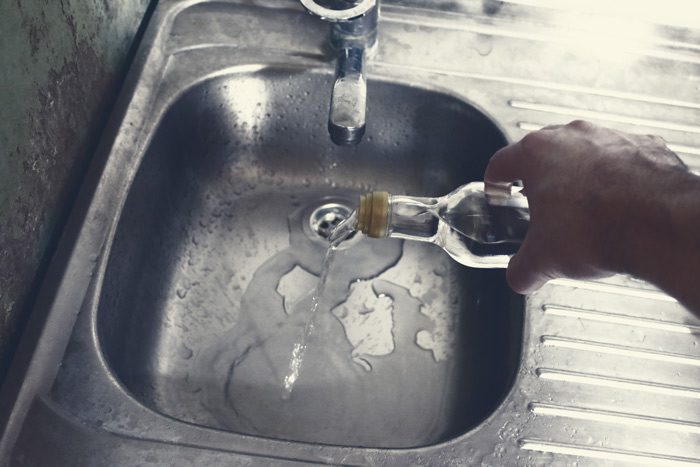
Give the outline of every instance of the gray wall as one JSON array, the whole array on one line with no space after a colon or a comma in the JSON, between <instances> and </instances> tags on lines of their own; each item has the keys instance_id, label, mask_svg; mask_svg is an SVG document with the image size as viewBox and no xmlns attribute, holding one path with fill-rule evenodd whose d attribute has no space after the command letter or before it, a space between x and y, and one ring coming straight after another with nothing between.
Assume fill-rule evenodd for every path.
<instances>
[{"instance_id":1,"label":"gray wall","mask_svg":"<svg viewBox=\"0 0 700 467\"><path fill-rule=\"evenodd\" d=\"M152 0L0 0L0 382L3 377L31 305L34 292L49 259L62 227L128 66L130 50Z\"/></svg>"}]
</instances>

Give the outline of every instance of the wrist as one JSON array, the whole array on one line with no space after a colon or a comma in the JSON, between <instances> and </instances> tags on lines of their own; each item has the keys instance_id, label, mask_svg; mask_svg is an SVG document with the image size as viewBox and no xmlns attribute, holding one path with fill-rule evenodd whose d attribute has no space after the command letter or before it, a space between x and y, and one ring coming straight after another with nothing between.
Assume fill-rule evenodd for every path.
<instances>
[{"instance_id":1,"label":"wrist","mask_svg":"<svg viewBox=\"0 0 700 467\"><path fill-rule=\"evenodd\" d=\"M678 278L688 278L688 268L699 268L700 258L700 177L673 167L659 171L645 188L639 190L639 196L629 201L627 206L628 214L624 224L624 230L618 238L621 243L620 272L627 273L651 282L673 293Z\"/></svg>"}]
</instances>

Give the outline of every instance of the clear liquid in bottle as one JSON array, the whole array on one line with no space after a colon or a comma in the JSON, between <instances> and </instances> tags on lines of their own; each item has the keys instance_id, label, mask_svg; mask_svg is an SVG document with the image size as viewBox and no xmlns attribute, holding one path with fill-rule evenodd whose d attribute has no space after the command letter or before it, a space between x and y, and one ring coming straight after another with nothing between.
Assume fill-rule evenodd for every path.
<instances>
[{"instance_id":1,"label":"clear liquid in bottle","mask_svg":"<svg viewBox=\"0 0 700 467\"><path fill-rule=\"evenodd\" d=\"M505 268L525 236L529 222L529 209L526 198L517 187L506 192L491 194L485 192L484 182L471 182L442 197L433 198L393 195L383 192L374 192L362 196L357 213L356 228L371 237L388 237L433 243L441 247L457 261L467 266L485 268Z\"/></svg>"}]
</instances>

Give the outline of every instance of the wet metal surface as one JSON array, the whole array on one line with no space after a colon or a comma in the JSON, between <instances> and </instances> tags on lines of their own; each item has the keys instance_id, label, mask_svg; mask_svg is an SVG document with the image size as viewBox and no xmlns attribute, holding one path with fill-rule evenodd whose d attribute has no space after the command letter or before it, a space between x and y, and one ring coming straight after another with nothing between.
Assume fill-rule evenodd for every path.
<instances>
[{"instance_id":1,"label":"wet metal surface","mask_svg":"<svg viewBox=\"0 0 700 467\"><path fill-rule=\"evenodd\" d=\"M351 243L336 254L310 348L291 400L282 399L281 388L293 346L300 340L310 309L310 297L328 242L305 235L308 213L329 195L355 201L368 186L408 192L444 192L467 178L478 179L489 156L506 141L496 128L475 110L451 97L401 85L375 83L369 92L375 124L363 146L350 151L332 146L322 126L310 124L305 115L326 105L325 96L313 93L329 83L329 75L296 68L267 68L252 74L237 74L200 83L178 99L162 119L135 178L112 245L97 313L97 330L108 364L133 395L152 409L181 420L252 435L328 444L375 447L415 447L449 439L479 424L504 397L515 374L520 343L522 302L506 287L502 270L493 274L459 267L431 246L365 239ZM425 113L464 129L449 136L432 131L410 131ZM431 341L439 353L450 356L434 360L432 351L415 344L417 334ZM345 316L356 311L353 302L367 303L362 320ZM431 173L423 171L427 148L433 148ZM383 331L376 321L393 318L394 325ZM384 348L381 358L369 349L372 345ZM488 364L478 356L484 353L491 355ZM431 314L450 316L449 323Z\"/></svg>"},{"instance_id":2,"label":"wet metal surface","mask_svg":"<svg viewBox=\"0 0 700 467\"><path fill-rule=\"evenodd\" d=\"M501 272L462 269L433 246L354 238L342 252L317 334L289 402L277 397L297 337L327 242L311 232L309 218L320 205L343 202L368 189L437 196L480 176L490 152L503 143L539 126L583 117L629 131L661 134L694 169L700 154L697 30L640 24L635 43L612 40L613 32L565 11L510 2L453 2L428 9L422 1L383 4L378 50L369 70L367 133L362 144L347 149L331 144L326 133L327 101L334 68L324 44L328 29L296 2L161 2L128 85L123 117L81 200L38 309L47 316L24 341L35 357L17 384L3 387L1 415L7 422L0 449L19 465L83 458L89 448L104 466L142 461L165 466L184 458L217 464L295 462L365 465L473 465L604 464L692 465L700 462L700 377L696 342L700 322L674 300L645 283L624 277L592 282L556 280L522 302L507 291ZM611 39L604 54L579 41L595 29L598 40ZM64 427L59 434L39 429L46 424Z\"/></svg>"}]
</instances>

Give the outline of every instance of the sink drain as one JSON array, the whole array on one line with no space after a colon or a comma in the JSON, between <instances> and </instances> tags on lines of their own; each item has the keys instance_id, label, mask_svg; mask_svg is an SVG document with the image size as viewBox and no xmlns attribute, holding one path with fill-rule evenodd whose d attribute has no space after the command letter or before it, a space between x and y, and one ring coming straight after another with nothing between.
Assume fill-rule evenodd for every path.
<instances>
[{"instance_id":1,"label":"sink drain","mask_svg":"<svg viewBox=\"0 0 700 467\"><path fill-rule=\"evenodd\" d=\"M352 214L353 210L345 205L337 203L327 203L316 208L311 214L309 220L309 226L312 232L322 238L327 240L335 227Z\"/></svg>"}]
</instances>

